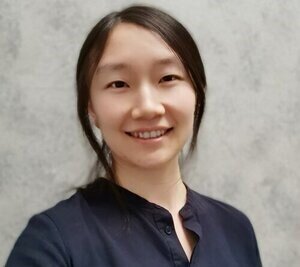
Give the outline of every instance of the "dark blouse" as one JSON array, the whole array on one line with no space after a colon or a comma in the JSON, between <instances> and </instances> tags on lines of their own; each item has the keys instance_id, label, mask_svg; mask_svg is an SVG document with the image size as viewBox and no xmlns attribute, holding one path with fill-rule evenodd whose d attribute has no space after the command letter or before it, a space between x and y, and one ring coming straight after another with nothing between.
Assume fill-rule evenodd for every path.
<instances>
[{"instance_id":1,"label":"dark blouse","mask_svg":"<svg viewBox=\"0 0 300 267\"><path fill-rule=\"evenodd\" d=\"M115 200L111 191L112 182L103 178L99 178L84 190L79 190L68 199L61 201L55 206L43 212L33 216L17 240L6 263L5 267L96 267L175 267L197 266L202 267L261 267L261 263L255 235L251 224L245 215L233 207L195 192L186 185L187 191L187 202L180 211L184 227L194 232L198 240L193 252L190 263L188 260L174 230L174 226L171 214L165 209L160 206L150 202L136 194L117 185L129 206L129 224L125 228L124 219Z\"/></svg>"}]
</instances>

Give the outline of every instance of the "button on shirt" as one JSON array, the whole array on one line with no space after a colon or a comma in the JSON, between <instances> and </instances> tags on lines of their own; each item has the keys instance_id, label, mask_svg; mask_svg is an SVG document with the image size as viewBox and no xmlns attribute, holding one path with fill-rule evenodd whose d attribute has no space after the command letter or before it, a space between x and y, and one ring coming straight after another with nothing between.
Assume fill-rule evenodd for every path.
<instances>
[{"instance_id":1,"label":"button on shirt","mask_svg":"<svg viewBox=\"0 0 300 267\"><path fill-rule=\"evenodd\" d=\"M169 211L158 205L150 202L136 194L121 187L104 178L99 178L85 189L78 191L69 198L60 202L55 206L32 217L16 242L7 260L6 267L60 267L111 267L185 267L189 266L210 267L262 267L255 235L251 224L246 216L236 209L224 203L202 195L193 190L185 184L187 191L187 199L185 205L179 212L183 226L195 235L197 241L189 261L176 234L172 217ZM128 206L129 221L124 224L124 216L113 196L112 187L116 187L121 193Z\"/></svg>"}]
</instances>

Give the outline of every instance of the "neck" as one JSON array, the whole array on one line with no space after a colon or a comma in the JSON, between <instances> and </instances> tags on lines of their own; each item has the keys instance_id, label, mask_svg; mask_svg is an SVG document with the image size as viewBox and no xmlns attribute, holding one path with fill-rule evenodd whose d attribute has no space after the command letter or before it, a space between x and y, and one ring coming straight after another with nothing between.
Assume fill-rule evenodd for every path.
<instances>
[{"instance_id":1,"label":"neck","mask_svg":"<svg viewBox=\"0 0 300 267\"><path fill-rule=\"evenodd\" d=\"M178 160L175 160L158 168L138 168L135 166L130 166L117 162L114 163L114 167L116 175L117 183L128 190L144 198L150 202L154 203L166 209L171 213L177 213L184 205L186 201L186 189L181 177Z\"/></svg>"}]
</instances>

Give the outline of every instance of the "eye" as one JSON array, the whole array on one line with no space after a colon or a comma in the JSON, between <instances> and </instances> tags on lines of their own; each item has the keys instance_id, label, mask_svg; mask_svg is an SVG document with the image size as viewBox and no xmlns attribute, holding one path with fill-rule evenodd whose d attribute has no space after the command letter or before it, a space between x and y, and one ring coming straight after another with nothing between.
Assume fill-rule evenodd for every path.
<instances>
[{"instance_id":1,"label":"eye","mask_svg":"<svg viewBox=\"0 0 300 267\"><path fill-rule=\"evenodd\" d=\"M170 82L178 79L180 78L176 75L167 75L163 77L162 77L160 81L163 82Z\"/></svg>"},{"instance_id":2,"label":"eye","mask_svg":"<svg viewBox=\"0 0 300 267\"><path fill-rule=\"evenodd\" d=\"M106 87L119 88L128 87L128 85L124 82L120 80L116 81L115 81L107 85L109 86Z\"/></svg>"}]
</instances>

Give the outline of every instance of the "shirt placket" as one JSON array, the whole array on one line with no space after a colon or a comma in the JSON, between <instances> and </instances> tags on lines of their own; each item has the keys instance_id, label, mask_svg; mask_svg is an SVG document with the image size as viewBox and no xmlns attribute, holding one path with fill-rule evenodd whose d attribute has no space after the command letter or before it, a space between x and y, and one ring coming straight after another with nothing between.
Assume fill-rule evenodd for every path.
<instances>
[{"instance_id":1,"label":"shirt placket","mask_svg":"<svg viewBox=\"0 0 300 267\"><path fill-rule=\"evenodd\" d=\"M154 219L154 220L159 231L165 240L169 248L170 252L170 257L174 264L173 266L180 267L186 267L190 266L187 258L178 238L176 234L176 233L172 216L167 210L162 210L164 209L157 208L153 215Z\"/></svg>"}]
</instances>

